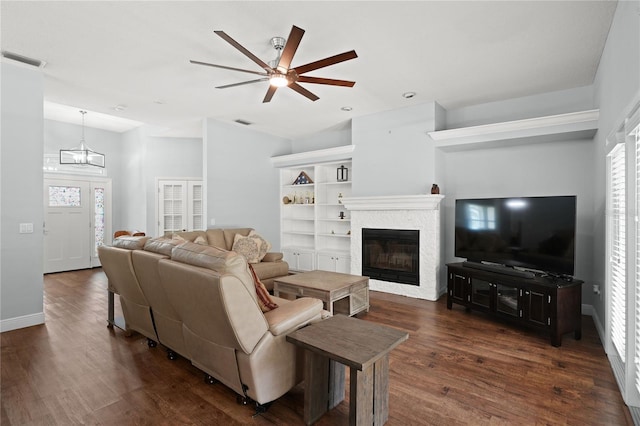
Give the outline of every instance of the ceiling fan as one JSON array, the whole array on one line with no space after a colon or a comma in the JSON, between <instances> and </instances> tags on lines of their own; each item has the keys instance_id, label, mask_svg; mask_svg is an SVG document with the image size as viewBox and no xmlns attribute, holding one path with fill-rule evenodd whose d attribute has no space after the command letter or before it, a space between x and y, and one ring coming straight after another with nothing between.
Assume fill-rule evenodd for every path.
<instances>
[{"instance_id":1,"label":"ceiling fan","mask_svg":"<svg viewBox=\"0 0 640 426\"><path fill-rule=\"evenodd\" d=\"M271 65L266 63L257 57L224 32L218 30L214 32L262 68L263 72L254 71L192 60L189 62L196 64L260 75L263 78L215 87L220 89L261 82L268 80L270 84L262 103L270 102L278 87L283 87L287 86L297 92L315 102L319 97L297 83L310 83L349 87L353 87L354 81L331 79L302 75L309 72L345 61L357 58L357 53L353 50L329 57L303 65L291 69L291 63L305 31L293 25L287 41L281 37L272 37L271 43L278 55Z\"/></svg>"}]
</instances>

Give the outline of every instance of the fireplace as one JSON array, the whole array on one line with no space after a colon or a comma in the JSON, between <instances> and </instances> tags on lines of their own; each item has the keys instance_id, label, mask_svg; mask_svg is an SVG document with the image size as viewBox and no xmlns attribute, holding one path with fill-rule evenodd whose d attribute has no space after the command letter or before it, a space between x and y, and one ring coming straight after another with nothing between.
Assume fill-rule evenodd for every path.
<instances>
[{"instance_id":1,"label":"fireplace","mask_svg":"<svg viewBox=\"0 0 640 426\"><path fill-rule=\"evenodd\" d=\"M368 228L362 228L362 274L376 280L419 286L419 230L376 229Z\"/></svg>"}]
</instances>

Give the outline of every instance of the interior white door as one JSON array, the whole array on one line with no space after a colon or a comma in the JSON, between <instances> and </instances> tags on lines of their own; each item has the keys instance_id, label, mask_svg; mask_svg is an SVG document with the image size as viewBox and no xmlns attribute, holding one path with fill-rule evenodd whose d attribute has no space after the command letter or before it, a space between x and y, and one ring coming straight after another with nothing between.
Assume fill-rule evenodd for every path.
<instances>
[{"instance_id":1,"label":"interior white door","mask_svg":"<svg viewBox=\"0 0 640 426\"><path fill-rule=\"evenodd\" d=\"M82 181L58 179L44 179L44 200L45 212L44 235L44 272L48 273L89 268L91 267L91 251L90 244L92 240L91 229L91 207L92 199L90 191L90 182Z\"/></svg>"}]
</instances>

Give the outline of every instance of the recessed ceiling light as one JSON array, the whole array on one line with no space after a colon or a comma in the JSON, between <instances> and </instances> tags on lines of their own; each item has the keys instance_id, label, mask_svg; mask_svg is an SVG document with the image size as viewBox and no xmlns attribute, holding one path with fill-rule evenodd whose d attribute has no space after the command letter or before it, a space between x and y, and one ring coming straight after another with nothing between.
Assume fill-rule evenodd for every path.
<instances>
[{"instance_id":1,"label":"recessed ceiling light","mask_svg":"<svg viewBox=\"0 0 640 426\"><path fill-rule=\"evenodd\" d=\"M416 92L406 92L402 94L403 97L407 99L414 98L412 97L416 96Z\"/></svg>"},{"instance_id":2,"label":"recessed ceiling light","mask_svg":"<svg viewBox=\"0 0 640 426\"><path fill-rule=\"evenodd\" d=\"M353 108L349 106L344 106L340 108L342 111L346 111L346 112L354 110L353 109Z\"/></svg>"},{"instance_id":3,"label":"recessed ceiling light","mask_svg":"<svg viewBox=\"0 0 640 426\"><path fill-rule=\"evenodd\" d=\"M124 111L126 109L126 105L120 105L120 104L115 106L112 108L116 111Z\"/></svg>"}]
</instances>

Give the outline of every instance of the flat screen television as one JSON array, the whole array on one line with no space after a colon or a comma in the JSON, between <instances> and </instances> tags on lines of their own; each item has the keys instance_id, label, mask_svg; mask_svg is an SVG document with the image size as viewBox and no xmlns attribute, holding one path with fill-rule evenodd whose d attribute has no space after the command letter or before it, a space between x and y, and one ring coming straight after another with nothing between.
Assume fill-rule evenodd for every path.
<instances>
[{"instance_id":1,"label":"flat screen television","mask_svg":"<svg viewBox=\"0 0 640 426\"><path fill-rule=\"evenodd\" d=\"M528 197L465 199L456 199L455 214L455 257L466 258L470 262L482 262L543 271L547 273L572 276L574 272L576 222L576 196L547 196L545 197Z\"/></svg>"}]
</instances>

